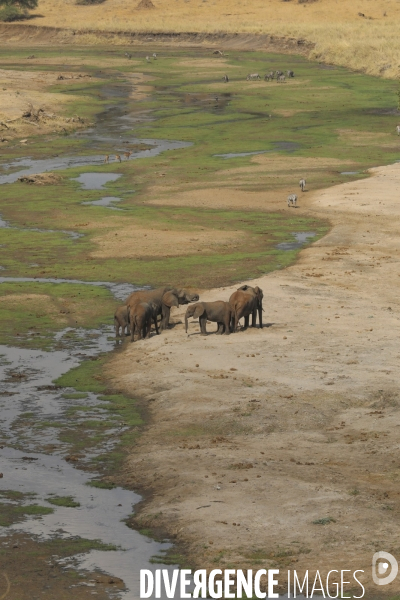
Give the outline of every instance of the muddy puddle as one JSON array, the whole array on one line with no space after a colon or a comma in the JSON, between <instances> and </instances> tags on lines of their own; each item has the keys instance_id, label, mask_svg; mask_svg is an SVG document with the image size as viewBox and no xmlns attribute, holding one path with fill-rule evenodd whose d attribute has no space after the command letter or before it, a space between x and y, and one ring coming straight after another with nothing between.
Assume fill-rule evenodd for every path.
<instances>
[{"instance_id":1,"label":"muddy puddle","mask_svg":"<svg viewBox=\"0 0 400 600\"><path fill-rule=\"evenodd\" d=\"M82 205L100 206L109 208L115 210L124 210L114 206L114 203L122 201L122 198L109 196L105 196L107 197L104 197L99 200L94 201L82 202Z\"/></svg>"},{"instance_id":2,"label":"muddy puddle","mask_svg":"<svg viewBox=\"0 0 400 600\"><path fill-rule=\"evenodd\" d=\"M292 234L296 241L290 242L277 244L275 247L280 250L286 251L299 249L309 242L310 239L316 236L316 232L298 232Z\"/></svg>"},{"instance_id":3,"label":"muddy puddle","mask_svg":"<svg viewBox=\"0 0 400 600\"><path fill-rule=\"evenodd\" d=\"M104 185L110 182L115 181L121 177L121 175L112 173L84 173L75 178L71 179L81 184L82 189L87 190L93 190L104 189Z\"/></svg>"}]
</instances>

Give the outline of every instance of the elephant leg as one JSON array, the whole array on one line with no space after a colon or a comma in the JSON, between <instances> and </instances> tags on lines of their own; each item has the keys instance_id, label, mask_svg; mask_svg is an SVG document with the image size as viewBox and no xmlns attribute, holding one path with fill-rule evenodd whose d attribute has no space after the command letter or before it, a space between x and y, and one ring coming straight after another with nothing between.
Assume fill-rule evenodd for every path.
<instances>
[{"instance_id":1,"label":"elephant leg","mask_svg":"<svg viewBox=\"0 0 400 600\"><path fill-rule=\"evenodd\" d=\"M257 309L255 308L252 313L252 327L256 327L257 313Z\"/></svg>"},{"instance_id":2,"label":"elephant leg","mask_svg":"<svg viewBox=\"0 0 400 600\"><path fill-rule=\"evenodd\" d=\"M244 329L247 329L249 326L249 315L246 315L244 319Z\"/></svg>"},{"instance_id":3,"label":"elephant leg","mask_svg":"<svg viewBox=\"0 0 400 600\"><path fill-rule=\"evenodd\" d=\"M134 342L135 324L135 322L134 317L133 319L131 315L131 342Z\"/></svg>"},{"instance_id":4,"label":"elephant leg","mask_svg":"<svg viewBox=\"0 0 400 600\"><path fill-rule=\"evenodd\" d=\"M230 317L225 318L223 325L224 329L224 331L225 335L229 335L231 333L230 328Z\"/></svg>"},{"instance_id":5,"label":"elephant leg","mask_svg":"<svg viewBox=\"0 0 400 600\"><path fill-rule=\"evenodd\" d=\"M216 333L216 334L221 335L224 333L224 324L222 322L218 322L218 327Z\"/></svg>"},{"instance_id":6,"label":"elephant leg","mask_svg":"<svg viewBox=\"0 0 400 600\"><path fill-rule=\"evenodd\" d=\"M162 331L168 328L169 324L170 312L170 308L166 306L163 306L163 309L161 323L161 327L160 327Z\"/></svg>"},{"instance_id":7,"label":"elephant leg","mask_svg":"<svg viewBox=\"0 0 400 600\"><path fill-rule=\"evenodd\" d=\"M153 320L155 328L156 334L159 335L160 333L158 326L158 323L157 316L156 314L153 318Z\"/></svg>"},{"instance_id":8,"label":"elephant leg","mask_svg":"<svg viewBox=\"0 0 400 600\"><path fill-rule=\"evenodd\" d=\"M207 317L204 315L202 315L199 319L200 327L201 331L201 335L207 335L206 327Z\"/></svg>"}]
</instances>

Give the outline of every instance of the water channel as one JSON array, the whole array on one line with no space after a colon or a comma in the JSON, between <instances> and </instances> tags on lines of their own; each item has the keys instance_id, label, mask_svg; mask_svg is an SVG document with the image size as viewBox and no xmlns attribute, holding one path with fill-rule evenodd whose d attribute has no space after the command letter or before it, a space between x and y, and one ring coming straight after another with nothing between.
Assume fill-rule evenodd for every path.
<instances>
[{"instance_id":1,"label":"water channel","mask_svg":"<svg viewBox=\"0 0 400 600\"><path fill-rule=\"evenodd\" d=\"M63 569L70 568L102 572L123 580L126 589L110 593L110 597L131 600L139 599L139 572L142 567L153 570L158 567L150 562L151 557L170 548L169 542L157 542L127 527L124 521L132 514L134 505L142 499L138 494L121 488L103 489L89 486L88 482L99 477L98 473L83 471L65 460L69 446L61 441L59 423L68 424L67 410L77 401L67 398L76 391L72 388L58 388L51 382L85 360L94 359L101 353L114 351L115 345L113 328L107 326L92 331L67 328L55 336L56 349L51 351L30 350L0 345L0 433L7 442L0 450L1 470L4 476L0 480L0 490L10 490L36 495L24 503L51 507L54 512L40 518L28 517L23 521L2 530L3 537L12 532L28 533L39 539L80 537L115 545L118 550L108 551L93 550L84 554L59 561ZM21 176L49 171L102 164L105 156L98 154L83 156L59 156L36 160L29 157L19 158L3 165L0 184L13 184ZM116 111L110 107L101 114L95 127L74 135L94 144L99 141L106 141L114 145L131 128L136 118L125 114L121 107L124 100L120 92ZM52 278L0 277L0 284L22 282L79 284L105 287L118 299L123 300L136 288L132 285L98 281L93 282ZM132 154L128 160L152 157L171 149L184 148L191 144L178 141L130 138L129 143L150 146ZM91 392L79 400L83 413L77 413L76 419L105 419L103 403L97 394ZM125 427L121 424L107 431L107 439L85 455L83 463L113 449ZM121 175L106 173L87 173L76 178L84 189L102 189L105 182L117 179ZM72 508L53 505L47 501L52 495L73 497L79 506ZM106 197L92 204L111 207L120 198ZM34 412L34 427L31 422L25 425L21 415ZM103 86L104 97L114 99L112 87ZM0 218L0 227L10 228L9 223ZM65 231L76 240L81 234ZM44 446L52 447L52 451L43 451ZM126 97L131 90L125 87ZM46 421L46 428L39 427Z\"/></svg>"}]
</instances>

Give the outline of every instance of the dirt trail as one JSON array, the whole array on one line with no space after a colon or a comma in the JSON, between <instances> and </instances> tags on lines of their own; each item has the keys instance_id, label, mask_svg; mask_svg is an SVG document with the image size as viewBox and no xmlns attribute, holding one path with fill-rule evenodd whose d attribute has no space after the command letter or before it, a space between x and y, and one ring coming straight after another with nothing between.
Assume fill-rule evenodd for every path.
<instances>
[{"instance_id":1,"label":"dirt trail","mask_svg":"<svg viewBox=\"0 0 400 600\"><path fill-rule=\"evenodd\" d=\"M164 528L186 546L191 561L202 568L233 564L236 568L263 565L291 566L297 569L366 569L365 584L371 590L370 571L371 557L375 549L391 550L399 547L399 487L400 461L398 454L399 401L398 340L400 327L399 274L400 164L374 169L371 179L343 184L318 193L301 195L301 212L330 219L334 228L326 237L302 252L297 265L252 282L264 289L265 322L270 326L226 336L200 337L197 324L191 323L188 337L184 332L182 308L174 314L176 325L167 334L130 345L111 364L109 373L116 387L141 396L150 409L151 422L128 461L125 475L130 483L151 493L136 522ZM201 300L228 299L235 287L203 291ZM329 517L335 520L325 525L312 524L316 520ZM400 586L395 581L387 592L394 593Z\"/></svg>"}]
</instances>

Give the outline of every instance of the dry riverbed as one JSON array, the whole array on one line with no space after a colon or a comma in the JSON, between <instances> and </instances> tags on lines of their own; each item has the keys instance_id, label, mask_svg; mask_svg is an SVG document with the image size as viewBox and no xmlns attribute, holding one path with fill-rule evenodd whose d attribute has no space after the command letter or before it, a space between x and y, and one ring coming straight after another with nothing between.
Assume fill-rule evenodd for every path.
<instances>
[{"instance_id":1,"label":"dry riverbed","mask_svg":"<svg viewBox=\"0 0 400 600\"><path fill-rule=\"evenodd\" d=\"M183 323L184 308L174 309L172 330L148 340L126 345L125 351L115 357L108 370L115 388L137 394L149 408L150 422L126 464L124 476L132 486L147 491L147 499L135 518L140 527L160 527L185 547L191 564L203 568L256 568L261 565L306 569L365 569L364 582L371 591L370 564L374 550L395 551L399 546L399 485L398 429L400 425L399 356L398 338L400 326L399 278L400 164L374 169L371 178L300 195L300 210L303 214L332 221L331 233L301 253L296 265L253 281L264 290L265 329L251 329L229 336L200 336L198 325L192 322L186 336ZM228 299L235 287L201 291L201 300ZM396 581L384 590L392 594L400 590Z\"/></svg>"}]
</instances>

